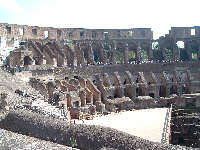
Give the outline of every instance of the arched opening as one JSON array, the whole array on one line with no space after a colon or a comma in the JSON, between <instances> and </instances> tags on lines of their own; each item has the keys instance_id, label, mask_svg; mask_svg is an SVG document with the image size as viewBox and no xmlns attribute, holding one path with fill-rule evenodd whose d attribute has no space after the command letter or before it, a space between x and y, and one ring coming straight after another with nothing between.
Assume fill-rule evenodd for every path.
<instances>
[{"instance_id":1,"label":"arched opening","mask_svg":"<svg viewBox=\"0 0 200 150\"><path fill-rule=\"evenodd\" d=\"M197 60L198 58L198 50L194 49L192 51L192 60Z\"/></svg>"},{"instance_id":2,"label":"arched opening","mask_svg":"<svg viewBox=\"0 0 200 150\"><path fill-rule=\"evenodd\" d=\"M31 65L32 65L32 60L29 56L25 56L24 59L24 66Z\"/></svg>"},{"instance_id":3,"label":"arched opening","mask_svg":"<svg viewBox=\"0 0 200 150\"><path fill-rule=\"evenodd\" d=\"M79 101L75 101L74 103L73 101L73 107L75 108L79 107Z\"/></svg>"},{"instance_id":4,"label":"arched opening","mask_svg":"<svg viewBox=\"0 0 200 150\"><path fill-rule=\"evenodd\" d=\"M183 85L181 87L181 92L182 94L186 94L186 87L187 86Z\"/></svg>"},{"instance_id":5,"label":"arched opening","mask_svg":"<svg viewBox=\"0 0 200 150\"><path fill-rule=\"evenodd\" d=\"M116 91L114 94L114 98L118 98L118 95Z\"/></svg>"},{"instance_id":6,"label":"arched opening","mask_svg":"<svg viewBox=\"0 0 200 150\"><path fill-rule=\"evenodd\" d=\"M184 144L184 140L183 137L178 137L178 143L179 145L183 145Z\"/></svg>"},{"instance_id":7,"label":"arched opening","mask_svg":"<svg viewBox=\"0 0 200 150\"><path fill-rule=\"evenodd\" d=\"M159 95L161 97L166 97L166 87L164 86L160 86Z\"/></svg>"},{"instance_id":8,"label":"arched opening","mask_svg":"<svg viewBox=\"0 0 200 150\"><path fill-rule=\"evenodd\" d=\"M125 86L127 84L127 80L125 79L123 83Z\"/></svg>"},{"instance_id":9,"label":"arched opening","mask_svg":"<svg viewBox=\"0 0 200 150\"><path fill-rule=\"evenodd\" d=\"M181 49L180 54L180 59L183 61L189 61L190 60L188 52L186 49Z\"/></svg>"},{"instance_id":10,"label":"arched opening","mask_svg":"<svg viewBox=\"0 0 200 150\"><path fill-rule=\"evenodd\" d=\"M155 93L149 93L149 96L153 98L155 97L154 94Z\"/></svg>"},{"instance_id":11,"label":"arched opening","mask_svg":"<svg viewBox=\"0 0 200 150\"><path fill-rule=\"evenodd\" d=\"M182 49L186 46L184 46L184 42L182 41L177 41L176 43L177 47Z\"/></svg>"},{"instance_id":12,"label":"arched opening","mask_svg":"<svg viewBox=\"0 0 200 150\"><path fill-rule=\"evenodd\" d=\"M170 88L170 95L174 94L174 87L172 85Z\"/></svg>"},{"instance_id":13,"label":"arched opening","mask_svg":"<svg viewBox=\"0 0 200 150\"><path fill-rule=\"evenodd\" d=\"M140 96L144 96L145 95L141 87L137 87L139 88L136 88L136 97Z\"/></svg>"}]
</instances>

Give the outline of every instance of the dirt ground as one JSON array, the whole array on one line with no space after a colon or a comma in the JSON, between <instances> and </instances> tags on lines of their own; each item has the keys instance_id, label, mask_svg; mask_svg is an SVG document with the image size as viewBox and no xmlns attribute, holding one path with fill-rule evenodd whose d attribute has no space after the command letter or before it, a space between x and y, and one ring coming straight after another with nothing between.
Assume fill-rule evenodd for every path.
<instances>
[{"instance_id":1,"label":"dirt ground","mask_svg":"<svg viewBox=\"0 0 200 150\"><path fill-rule=\"evenodd\" d=\"M106 115L108 116L97 117L92 120L85 120L84 123L86 124L95 125L99 125L109 127L111 127L125 132L148 140L156 142L161 142L162 135L167 108L156 108L154 109L147 109L131 111L117 113Z\"/></svg>"}]
</instances>

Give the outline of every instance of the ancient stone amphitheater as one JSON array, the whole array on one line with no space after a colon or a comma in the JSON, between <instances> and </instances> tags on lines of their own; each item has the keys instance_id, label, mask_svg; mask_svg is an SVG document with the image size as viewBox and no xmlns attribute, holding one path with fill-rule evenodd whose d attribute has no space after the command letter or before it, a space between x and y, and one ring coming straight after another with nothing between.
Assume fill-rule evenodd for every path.
<instances>
[{"instance_id":1,"label":"ancient stone amphitheater","mask_svg":"<svg viewBox=\"0 0 200 150\"><path fill-rule=\"evenodd\" d=\"M200 62L200 27L172 27L168 34L153 41L153 33L150 28L114 29L55 28L18 25L4 24L0 24L0 61L2 68L0 71L0 107L1 111L0 132L0 149L75 149L92 150L115 149L121 150L184 149L198 149L200 146L200 131L199 133L200 120L199 113L200 109L200 72L199 68ZM84 124L84 120L92 119L103 115L107 115L124 111L146 109L152 108L168 108L165 123L167 122L163 135L164 140L160 143L147 140L138 137L109 127L94 125L88 125ZM83 123L75 123L82 119Z\"/></svg>"}]
</instances>

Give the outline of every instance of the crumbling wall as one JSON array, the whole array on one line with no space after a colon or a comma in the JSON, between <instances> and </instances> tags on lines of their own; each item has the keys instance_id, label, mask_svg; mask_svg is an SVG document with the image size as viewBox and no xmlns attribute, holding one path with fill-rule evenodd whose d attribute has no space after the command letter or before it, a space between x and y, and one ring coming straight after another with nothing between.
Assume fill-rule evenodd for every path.
<instances>
[{"instance_id":1,"label":"crumbling wall","mask_svg":"<svg viewBox=\"0 0 200 150\"><path fill-rule=\"evenodd\" d=\"M172 144L184 146L189 146L195 148L199 148L200 144L199 139L200 139L199 128L199 123L200 119L198 115L198 110L196 109L190 109L184 108L186 109L173 109L172 113L171 126L171 138L170 143Z\"/></svg>"}]
</instances>

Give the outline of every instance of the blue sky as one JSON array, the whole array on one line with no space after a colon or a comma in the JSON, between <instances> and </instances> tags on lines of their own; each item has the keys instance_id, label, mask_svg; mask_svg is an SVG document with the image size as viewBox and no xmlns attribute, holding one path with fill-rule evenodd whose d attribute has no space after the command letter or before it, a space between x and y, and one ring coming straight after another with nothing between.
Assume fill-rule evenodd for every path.
<instances>
[{"instance_id":1,"label":"blue sky","mask_svg":"<svg viewBox=\"0 0 200 150\"><path fill-rule=\"evenodd\" d=\"M20 24L25 25L48 26L57 27L82 28L126 28L149 27L154 31L154 37L156 38L167 33L171 26L200 26L200 21L199 17L200 11L200 4L199 0L0 0L0 23Z\"/></svg>"}]
</instances>

